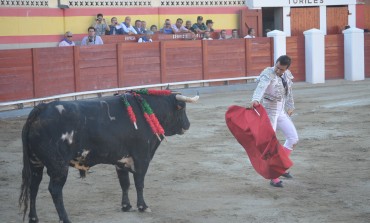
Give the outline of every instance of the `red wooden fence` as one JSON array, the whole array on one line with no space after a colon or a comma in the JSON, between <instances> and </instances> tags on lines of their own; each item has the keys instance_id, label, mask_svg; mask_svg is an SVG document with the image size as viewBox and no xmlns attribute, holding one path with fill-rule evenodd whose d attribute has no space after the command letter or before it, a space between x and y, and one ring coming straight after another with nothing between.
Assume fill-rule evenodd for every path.
<instances>
[{"instance_id":1,"label":"red wooden fence","mask_svg":"<svg viewBox=\"0 0 370 223\"><path fill-rule=\"evenodd\" d=\"M146 43L138 43L126 42L115 44L108 44L93 46L60 47L50 48L40 48L21 50L6 50L0 51L0 101L2 102L45 97L60 94L132 86L173 82L222 78L229 78L258 75L266 67L272 65L272 38L257 38L255 39L223 40L212 40L166 41Z\"/></svg>"},{"instance_id":2,"label":"red wooden fence","mask_svg":"<svg viewBox=\"0 0 370 223\"><path fill-rule=\"evenodd\" d=\"M337 35L326 35L325 38L325 78L326 80L331 79L344 79L344 36L341 34Z\"/></svg>"},{"instance_id":3,"label":"red wooden fence","mask_svg":"<svg viewBox=\"0 0 370 223\"><path fill-rule=\"evenodd\" d=\"M305 69L305 40L304 36L293 36L291 37L287 37L287 43L286 41L287 50L286 48L287 53L291 58L292 59L292 63L289 69L292 73L294 77L294 81L304 81L306 80Z\"/></svg>"},{"instance_id":4,"label":"red wooden fence","mask_svg":"<svg viewBox=\"0 0 370 223\"><path fill-rule=\"evenodd\" d=\"M364 64L365 62L365 77L369 78L370 76L370 32L369 34L365 34L365 39L364 46L365 44L364 48L365 58Z\"/></svg>"}]
</instances>

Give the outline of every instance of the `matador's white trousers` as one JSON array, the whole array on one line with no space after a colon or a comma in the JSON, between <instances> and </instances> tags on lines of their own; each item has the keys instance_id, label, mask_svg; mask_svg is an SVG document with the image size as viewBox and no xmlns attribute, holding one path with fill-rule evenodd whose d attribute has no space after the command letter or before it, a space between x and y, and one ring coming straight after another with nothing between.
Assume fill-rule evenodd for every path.
<instances>
[{"instance_id":1,"label":"matador's white trousers","mask_svg":"<svg viewBox=\"0 0 370 223\"><path fill-rule=\"evenodd\" d=\"M295 127L291 119L287 114L285 111L284 106L284 101L280 102L272 102L265 99L263 104L266 109L267 112L274 130L276 133L276 130L281 130L286 140L283 146L290 150L293 150L293 148L298 142L298 135Z\"/></svg>"}]
</instances>

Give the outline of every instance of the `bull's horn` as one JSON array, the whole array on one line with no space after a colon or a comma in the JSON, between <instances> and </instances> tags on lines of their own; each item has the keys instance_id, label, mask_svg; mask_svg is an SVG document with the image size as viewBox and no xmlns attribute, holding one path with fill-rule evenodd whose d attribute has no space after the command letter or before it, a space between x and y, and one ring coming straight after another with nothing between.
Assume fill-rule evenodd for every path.
<instances>
[{"instance_id":1,"label":"bull's horn","mask_svg":"<svg viewBox=\"0 0 370 223\"><path fill-rule=\"evenodd\" d=\"M197 95L193 97L189 97L181 95L177 94L179 95L176 95L176 99L179 101L189 102L190 103L194 103L198 101L199 97L199 92Z\"/></svg>"}]
</instances>

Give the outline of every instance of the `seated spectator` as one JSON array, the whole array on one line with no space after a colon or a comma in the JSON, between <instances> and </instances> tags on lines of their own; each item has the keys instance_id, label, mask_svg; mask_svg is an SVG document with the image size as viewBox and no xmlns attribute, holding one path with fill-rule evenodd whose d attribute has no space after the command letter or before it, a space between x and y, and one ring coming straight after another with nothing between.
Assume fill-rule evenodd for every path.
<instances>
[{"instance_id":1,"label":"seated spectator","mask_svg":"<svg viewBox=\"0 0 370 223\"><path fill-rule=\"evenodd\" d=\"M226 34L226 29L225 31L224 29L220 31L220 35L219 40L223 40L227 39Z\"/></svg>"},{"instance_id":2,"label":"seated spectator","mask_svg":"<svg viewBox=\"0 0 370 223\"><path fill-rule=\"evenodd\" d=\"M254 28L249 28L248 31L248 35L247 35L243 38L255 38L255 33Z\"/></svg>"},{"instance_id":3,"label":"seated spectator","mask_svg":"<svg viewBox=\"0 0 370 223\"><path fill-rule=\"evenodd\" d=\"M206 28L207 26L206 30L210 32L214 32L214 29L212 28L213 26L213 21L211 20L207 20L206 23Z\"/></svg>"},{"instance_id":4,"label":"seated spectator","mask_svg":"<svg viewBox=\"0 0 370 223\"><path fill-rule=\"evenodd\" d=\"M72 42L72 37L73 37L72 33L69 31L67 31L64 35L64 36L63 40L59 43L59 47L68 46L75 46L75 44L73 40Z\"/></svg>"},{"instance_id":5,"label":"seated spectator","mask_svg":"<svg viewBox=\"0 0 370 223\"><path fill-rule=\"evenodd\" d=\"M194 32L199 33L197 34L202 33L204 33L205 32L207 28L205 24L203 22L203 18L202 16L198 16L197 19L197 23L193 24L192 29L193 27Z\"/></svg>"},{"instance_id":6,"label":"seated spectator","mask_svg":"<svg viewBox=\"0 0 370 223\"><path fill-rule=\"evenodd\" d=\"M156 33L158 30L156 25L152 25L150 28L150 32L151 31L154 33Z\"/></svg>"},{"instance_id":7,"label":"seated spectator","mask_svg":"<svg viewBox=\"0 0 370 223\"><path fill-rule=\"evenodd\" d=\"M230 39L239 39L238 32L238 30L237 29L233 29L232 32L232 37L231 35Z\"/></svg>"},{"instance_id":8,"label":"seated spectator","mask_svg":"<svg viewBox=\"0 0 370 223\"><path fill-rule=\"evenodd\" d=\"M192 32L195 32L193 28L192 27L192 22L189 20L187 20L185 24L185 28Z\"/></svg>"},{"instance_id":9,"label":"seated spectator","mask_svg":"<svg viewBox=\"0 0 370 223\"><path fill-rule=\"evenodd\" d=\"M169 19L166 19L164 26L160 31L161 33L166 34L172 34L174 33L172 27L171 28L171 23Z\"/></svg>"},{"instance_id":10,"label":"seated spectator","mask_svg":"<svg viewBox=\"0 0 370 223\"><path fill-rule=\"evenodd\" d=\"M191 32L186 28L184 28L186 27L181 24L183 24L183 20L180 18L178 18L176 22L176 24L172 24L172 26L171 26L174 33L182 33Z\"/></svg>"},{"instance_id":11,"label":"seated spectator","mask_svg":"<svg viewBox=\"0 0 370 223\"><path fill-rule=\"evenodd\" d=\"M204 33L203 39L201 40L213 40L210 36L210 31L206 30Z\"/></svg>"},{"instance_id":12,"label":"seated spectator","mask_svg":"<svg viewBox=\"0 0 370 223\"><path fill-rule=\"evenodd\" d=\"M86 36L82 39L81 44L82 45L99 45L103 44L103 41L101 37L96 35L94 27L89 27L88 30L88 36Z\"/></svg>"},{"instance_id":13,"label":"seated spectator","mask_svg":"<svg viewBox=\"0 0 370 223\"><path fill-rule=\"evenodd\" d=\"M131 24L131 17L127 16L125 19L125 21L121 23L122 29L123 27L124 32L128 33L130 35L137 34L136 30L135 30Z\"/></svg>"},{"instance_id":14,"label":"seated spectator","mask_svg":"<svg viewBox=\"0 0 370 223\"><path fill-rule=\"evenodd\" d=\"M120 35L127 34L126 31L125 33L122 27L118 22L116 17L112 17L111 20L111 25L109 26L110 28L109 35Z\"/></svg>"},{"instance_id":15,"label":"seated spectator","mask_svg":"<svg viewBox=\"0 0 370 223\"><path fill-rule=\"evenodd\" d=\"M136 20L135 23L134 29L136 30L137 34L143 34L144 33L141 26L141 20Z\"/></svg>"},{"instance_id":16,"label":"seated spectator","mask_svg":"<svg viewBox=\"0 0 370 223\"><path fill-rule=\"evenodd\" d=\"M146 32L145 35L138 39L138 41L139 43L144 42L152 42L152 38L153 32L149 30L149 31Z\"/></svg>"},{"instance_id":17,"label":"seated spectator","mask_svg":"<svg viewBox=\"0 0 370 223\"><path fill-rule=\"evenodd\" d=\"M98 15L97 13L97 18L95 20L95 25L94 23L92 27L94 27L96 31L96 35L99 36L105 35L106 31L108 32L110 31L109 24L108 26L104 17L103 19L103 14L99 13Z\"/></svg>"},{"instance_id":18,"label":"seated spectator","mask_svg":"<svg viewBox=\"0 0 370 223\"><path fill-rule=\"evenodd\" d=\"M149 31L146 26L146 24L147 26L146 21L141 21L141 28L144 34L145 33L148 31Z\"/></svg>"}]
</instances>

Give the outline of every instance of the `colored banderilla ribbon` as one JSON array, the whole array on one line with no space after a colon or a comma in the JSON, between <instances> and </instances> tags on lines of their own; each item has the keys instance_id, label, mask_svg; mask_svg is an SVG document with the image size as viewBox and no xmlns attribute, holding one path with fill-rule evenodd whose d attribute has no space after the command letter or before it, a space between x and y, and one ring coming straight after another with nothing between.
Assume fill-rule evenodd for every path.
<instances>
[{"instance_id":1,"label":"colored banderilla ribbon","mask_svg":"<svg viewBox=\"0 0 370 223\"><path fill-rule=\"evenodd\" d=\"M162 140L160 136L161 134L165 140L166 139L164 134L165 132L163 128L159 122L156 116L150 106L147 102L140 94L147 95L159 95L157 96L165 95L169 95L173 93L169 90L162 90L146 89L143 89L139 90L132 90L131 92L134 97L139 101L142 107L145 119L149 125L152 131L157 137L160 141ZM127 110L129 117L131 121L134 125L136 130L137 129L138 129L136 122L136 117L134 112L133 111L132 107L128 101L126 94L123 94L122 99Z\"/></svg>"}]
</instances>

